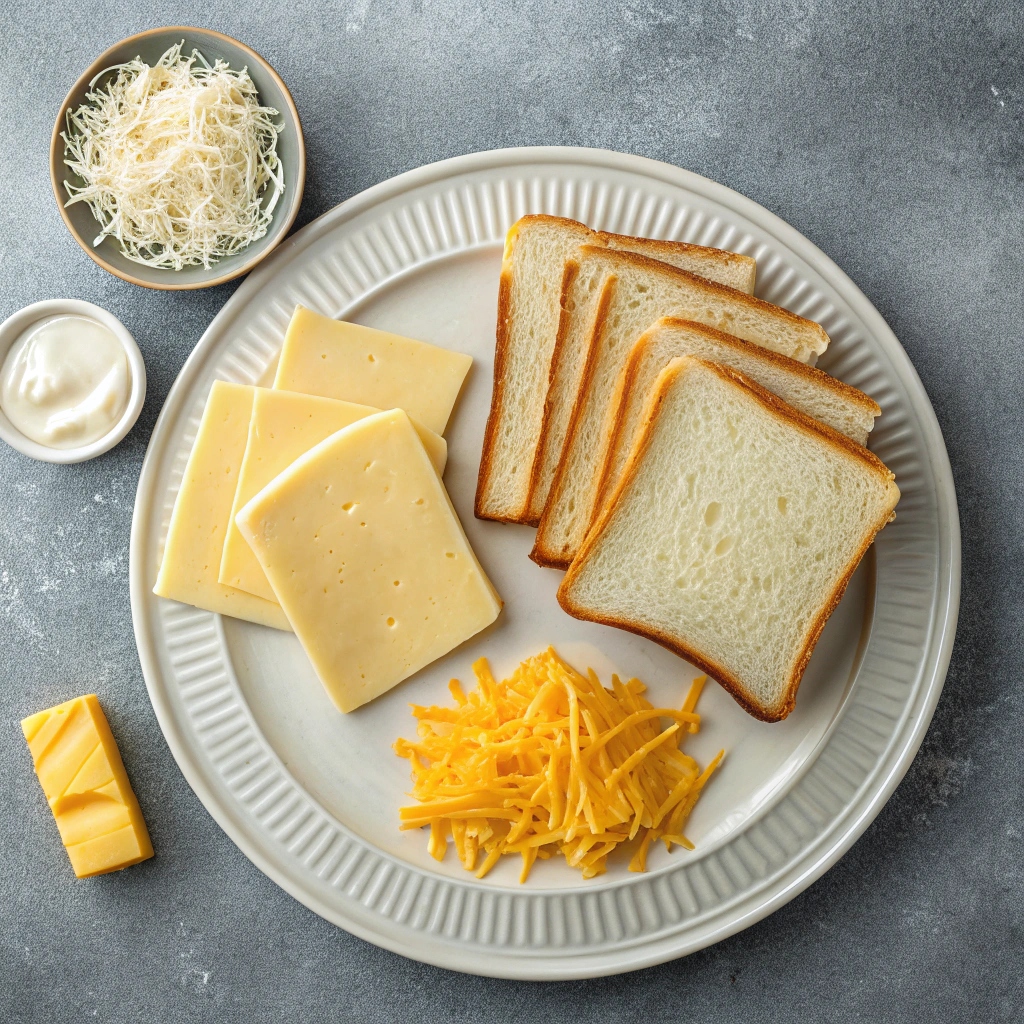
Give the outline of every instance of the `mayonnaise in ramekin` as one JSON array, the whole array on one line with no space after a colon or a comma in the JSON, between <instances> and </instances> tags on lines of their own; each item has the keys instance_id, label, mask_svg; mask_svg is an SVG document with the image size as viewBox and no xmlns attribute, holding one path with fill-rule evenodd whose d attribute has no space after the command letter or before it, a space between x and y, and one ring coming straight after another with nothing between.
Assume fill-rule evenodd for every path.
<instances>
[{"instance_id":1,"label":"mayonnaise in ramekin","mask_svg":"<svg viewBox=\"0 0 1024 1024\"><path fill-rule=\"evenodd\" d=\"M12 425L29 439L49 448L68 449L90 444L109 433L125 413L131 391L131 371L123 343L108 327L84 315L58 315L33 323L12 344L0 370L0 407Z\"/></svg>"}]
</instances>

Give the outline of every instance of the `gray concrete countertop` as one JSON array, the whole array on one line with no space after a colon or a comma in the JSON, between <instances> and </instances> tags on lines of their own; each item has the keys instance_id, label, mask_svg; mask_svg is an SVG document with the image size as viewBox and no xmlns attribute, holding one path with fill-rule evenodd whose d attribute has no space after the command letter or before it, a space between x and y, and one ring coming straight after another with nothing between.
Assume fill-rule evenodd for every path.
<instances>
[{"instance_id":1,"label":"gray concrete countertop","mask_svg":"<svg viewBox=\"0 0 1024 1024\"><path fill-rule=\"evenodd\" d=\"M29 302L61 295L91 300L115 312L137 337L149 370L149 393L141 420L119 448L81 467L44 466L0 446L0 1018L16 1022L500 1021L1011 1021L1024 1017L1024 600L1019 582L1024 555L1024 335L1021 236L1024 225L1024 9L1011 2L748 0L705 4L650 0L535 2L234 3L28 4L0 0L3 143L0 164L0 318ZM309 175L299 226L370 185L426 162L478 150L535 143L594 146L651 156L696 171L746 194L797 227L839 264L876 304L909 353L935 406L953 464L963 528L963 603L949 678L923 748L888 806L839 864L791 904L743 933L681 961L610 980L539 985L492 981L426 967L374 948L314 916L256 870L214 823L183 779L162 737L145 691L133 639L127 580L129 529L136 483L152 426L179 368L234 286L183 295L142 291L103 273L74 243L60 220L48 181L47 152L54 113L75 76L107 45L148 26L183 23L211 26L247 41L274 64L293 91L307 131ZM26 714L90 689L100 693L143 806L159 856L136 869L76 884L47 815L17 722Z\"/></svg>"}]
</instances>

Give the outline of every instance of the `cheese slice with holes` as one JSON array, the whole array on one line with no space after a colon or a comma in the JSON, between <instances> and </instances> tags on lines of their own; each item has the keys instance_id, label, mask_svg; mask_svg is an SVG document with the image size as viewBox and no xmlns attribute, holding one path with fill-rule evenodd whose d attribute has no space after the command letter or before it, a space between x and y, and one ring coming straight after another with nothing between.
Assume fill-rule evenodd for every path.
<instances>
[{"instance_id":1,"label":"cheese slice with holes","mask_svg":"<svg viewBox=\"0 0 1024 1024\"><path fill-rule=\"evenodd\" d=\"M154 591L156 595L214 612L285 630L291 628L279 605L219 582L219 570L240 468L247 441L255 388L216 380L211 389L193 448L186 466L169 525L163 556Z\"/></svg>"},{"instance_id":2,"label":"cheese slice with holes","mask_svg":"<svg viewBox=\"0 0 1024 1024\"><path fill-rule=\"evenodd\" d=\"M385 410L403 408L414 421L442 435L472 361L470 356L397 335L326 317L298 305L288 327L273 388L334 398Z\"/></svg>"},{"instance_id":3,"label":"cheese slice with holes","mask_svg":"<svg viewBox=\"0 0 1024 1024\"><path fill-rule=\"evenodd\" d=\"M258 561L234 522L234 516L250 499L301 455L332 434L362 418L380 411L367 406L294 392L255 388L248 438L241 464L218 576L221 583L276 603L277 598ZM421 426L413 424L438 474L443 473L447 456L447 445L442 437Z\"/></svg>"},{"instance_id":4,"label":"cheese slice with holes","mask_svg":"<svg viewBox=\"0 0 1024 1024\"><path fill-rule=\"evenodd\" d=\"M235 520L257 557L329 696L341 711L348 712L375 698L488 626L498 616L502 603L478 562L442 484L406 412L397 409L364 418L338 432L302 456L243 507Z\"/></svg>"},{"instance_id":5,"label":"cheese slice with holes","mask_svg":"<svg viewBox=\"0 0 1024 1024\"><path fill-rule=\"evenodd\" d=\"M128 779L113 736L96 695L85 695L25 718L21 724L34 763L34 767L76 875L86 877L118 870L154 856L150 838L137 800Z\"/></svg>"}]
</instances>

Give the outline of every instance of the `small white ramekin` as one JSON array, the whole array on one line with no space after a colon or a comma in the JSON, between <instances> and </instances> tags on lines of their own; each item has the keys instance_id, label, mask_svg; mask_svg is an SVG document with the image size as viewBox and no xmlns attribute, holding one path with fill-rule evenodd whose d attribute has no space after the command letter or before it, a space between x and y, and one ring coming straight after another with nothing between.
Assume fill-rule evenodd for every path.
<instances>
[{"instance_id":1,"label":"small white ramekin","mask_svg":"<svg viewBox=\"0 0 1024 1024\"><path fill-rule=\"evenodd\" d=\"M86 461L108 451L124 438L136 422L143 406L146 390L146 372L143 357L132 335L115 316L98 306L82 300L56 299L32 303L12 315L0 325L0 367L12 345L29 327L41 320L61 315L76 315L91 319L108 328L121 342L128 360L131 378L131 386L128 403L121 417L108 433L89 444L73 448L50 448L27 437L14 426L0 408L0 438L21 453L41 461L60 464L71 464Z\"/></svg>"}]
</instances>

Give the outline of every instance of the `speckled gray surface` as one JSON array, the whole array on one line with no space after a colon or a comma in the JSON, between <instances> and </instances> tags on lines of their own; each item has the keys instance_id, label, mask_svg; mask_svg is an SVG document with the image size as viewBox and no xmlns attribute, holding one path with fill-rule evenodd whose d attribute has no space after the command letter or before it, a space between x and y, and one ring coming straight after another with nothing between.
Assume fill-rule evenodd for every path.
<instances>
[{"instance_id":1,"label":"speckled gray surface","mask_svg":"<svg viewBox=\"0 0 1024 1024\"><path fill-rule=\"evenodd\" d=\"M1022 638L1024 427L1021 233L1024 226L1024 13L1017 4L784 0L701 5L647 2L473 3L148 3L146 18L120 16L110 4L28 5L0 0L3 144L0 154L0 316L30 301L65 295L96 301L121 317L139 341L149 370L149 396L139 425L117 450L81 467L50 467L0 449L0 932L0 1017L17 1022L486 1021L978 1021L1019 1020L1024 1012L1024 642ZM292 88L308 134L309 176L300 225L373 183L423 163L476 150L527 144L589 145L653 156L707 175L748 195L796 226L850 273L899 335L932 397L948 446L960 501L964 564L960 627L948 681L923 749L890 803L842 862L802 895L758 926L688 959L611 980L540 985L481 980L422 966L369 946L315 917L258 872L215 825L183 779L165 745L146 695L132 636L127 580L128 536L135 486L150 430L174 377L232 286L187 296L142 291L106 275L88 260L64 230L47 183L47 150L53 115L74 77L109 43L153 24L203 24L242 38L269 58ZM149 822L159 857L130 871L76 885L70 877L16 723L23 715L90 688L101 693Z\"/></svg>"}]
</instances>

